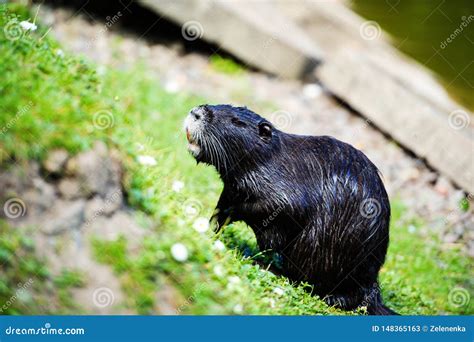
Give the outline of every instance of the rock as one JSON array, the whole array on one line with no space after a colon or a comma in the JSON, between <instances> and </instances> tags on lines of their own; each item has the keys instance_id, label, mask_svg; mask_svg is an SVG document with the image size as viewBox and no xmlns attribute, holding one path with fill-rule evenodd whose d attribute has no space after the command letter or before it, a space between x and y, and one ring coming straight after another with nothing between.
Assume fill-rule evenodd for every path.
<instances>
[{"instance_id":1,"label":"rock","mask_svg":"<svg viewBox=\"0 0 474 342\"><path fill-rule=\"evenodd\" d=\"M448 199L449 203L449 207L455 209L461 209L462 204L466 201L467 201L464 191L460 190L453 189L453 190L450 194Z\"/></svg>"},{"instance_id":2,"label":"rock","mask_svg":"<svg viewBox=\"0 0 474 342\"><path fill-rule=\"evenodd\" d=\"M439 176L438 173L431 171L426 171L424 177L426 182L431 183L429 184L434 184Z\"/></svg>"},{"instance_id":3,"label":"rock","mask_svg":"<svg viewBox=\"0 0 474 342\"><path fill-rule=\"evenodd\" d=\"M453 111L440 107L432 102L437 97L433 94L426 98L420 95L423 87L410 87L401 80L396 81L395 77L381 68L379 64L364 54L352 54L344 49L338 54L334 56L316 70L317 77L329 90L367 118L376 126L389 133L399 144L408 148L420 158L425 159L434 168L460 187L469 192L474 192L474 175L470 171L472 167L472 147L474 143L474 130L468 124L458 127L450 122Z\"/></svg>"},{"instance_id":4,"label":"rock","mask_svg":"<svg viewBox=\"0 0 474 342\"><path fill-rule=\"evenodd\" d=\"M75 178L64 178L59 182L58 187L59 193L66 199L72 199L79 198L81 195L81 187L79 181Z\"/></svg>"},{"instance_id":5,"label":"rock","mask_svg":"<svg viewBox=\"0 0 474 342\"><path fill-rule=\"evenodd\" d=\"M107 194L105 198L105 206L104 210L106 215L109 216L117 210L123 205L123 194L121 188L115 188L115 189L111 187L110 189L109 187Z\"/></svg>"},{"instance_id":6,"label":"rock","mask_svg":"<svg viewBox=\"0 0 474 342\"><path fill-rule=\"evenodd\" d=\"M418 169L414 167L409 167L401 170L400 174L399 172L399 177L402 182L412 181L417 179L420 177L420 173Z\"/></svg>"},{"instance_id":7,"label":"rock","mask_svg":"<svg viewBox=\"0 0 474 342\"><path fill-rule=\"evenodd\" d=\"M121 181L123 176L123 172L120 153L116 150L111 150L109 156L110 154L109 175L109 185L108 194L110 191L114 192L118 189L121 189Z\"/></svg>"},{"instance_id":8,"label":"rock","mask_svg":"<svg viewBox=\"0 0 474 342\"><path fill-rule=\"evenodd\" d=\"M67 162L66 171L68 175L77 177L81 185L81 195L88 196L95 194L106 195L107 185L109 179L109 175L112 171L112 162L108 154L107 148L103 142L96 142L93 149L79 154Z\"/></svg>"},{"instance_id":9,"label":"rock","mask_svg":"<svg viewBox=\"0 0 474 342\"><path fill-rule=\"evenodd\" d=\"M454 243L460 239L460 236L458 234L452 233L448 233L443 237L443 241L447 243Z\"/></svg>"},{"instance_id":10,"label":"rock","mask_svg":"<svg viewBox=\"0 0 474 342\"><path fill-rule=\"evenodd\" d=\"M28 207L28 215L36 215L46 210L51 207L52 203L56 201L57 196L54 187L50 184L46 182L41 178L37 177L32 180L33 186L29 188L22 194L22 198Z\"/></svg>"},{"instance_id":11,"label":"rock","mask_svg":"<svg viewBox=\"0 0 474 342\"><path fill-rule=\"evenodd\" d=\"M442 176L440 176L437 181L435 186L435 190L439 193L444 196L447 196L453 188L448 179Z\"/></svg>"},{"instance_id":12,"label":"rock","mask_svg":"<svg viewBox=\"0 0 474 342\"><path fill-rule=\"evenodd\" d=\"M57 201L54 205L48 212L43 219L43 223L41 225L41 231L46 234L51 235L60 234L68 230L74 230L79 228L84 219L85 201L83 199L74 201L62 200Z\"/></svg>"},{"instance_id":13,"label":"rock","mask_svg":"<svg viewBox=\"0 0 474 342\"><path fill-rule=\"evenodd\" d=\"M49 154L46 160L44 161L43 166L46 171L53 174L59 174L61 173L66 162L68 158L68 154L66 150L62 149L58 149L60 150L55 150L50 153Z\"/></svg>"},{"instance_id":14,"label":"rock","mask_svg":"<svg viewBox=\"0 0 474 342\"><path fill-rule=\"evenodd\" d=\"M11 166L8 170L4 171L0 175L0 199L3 200L11 196L15 196L19 194L24 192L33 186L32 182L32 178L38 177L39 173L36 163L28 163L26 166L17 164Z\"/></svg>"},{"instance_id":15,"label":"rock","mask_svg":"<svg viewBox=\"0 0 474 342\"><path fill-rule=\"evenodd\" d=\"M86 224L88 224L98 217L101 216L105 215L104 206L105 208L105 203L103 199L98 196L93 197L90 201L88 201L85 208L85 213L84 217L86 222Z\"/></svg>"},{"instance_id":16,"label":"rock","mask_svg":"<svg viewBox=\"0 0 474 342\"><path fill-rule=\"evenodd\" d=\"M114 212L120 208L123 202L122 191L120 189L116 191L109 193L104 199L97 195L87 202L85 210L85 220L89 223L93 220L100 216L111 216Z\"/></svg>"},{"instance_id":17,"label":"rock","mask_svg":"<svg viewBox=\"0 0 474 342\"><path fill-rule=\"evenodd\" d=\"M141 4L153 11L174 21L182 27L183 38L190 41L202 39L220 46L248 64L277 75L289 78L301 78L307 76L322 58L322 53L314 41L301 29L274 8L273 4L256 1L252 2L226 1L195 0L183 2L177 1L170 1L140 0ZM239 27L238 31L231 28Z\"/></svg>"}]
</instances>

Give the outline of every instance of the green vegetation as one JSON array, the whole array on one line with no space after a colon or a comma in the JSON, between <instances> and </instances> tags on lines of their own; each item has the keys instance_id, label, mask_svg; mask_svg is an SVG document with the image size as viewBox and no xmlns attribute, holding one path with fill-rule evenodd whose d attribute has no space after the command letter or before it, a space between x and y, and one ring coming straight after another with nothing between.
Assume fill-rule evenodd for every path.
<instances>
[{"instance_id":1,"label":"green vegetation","mask_svg":"<svg viewBox=\"0 0 474 342\"><path fill-rule=\"evenodd\" d=\"M126 306L144 314L156 312L156 291L164 284L171 284L182 299L178 304L180 313L193 314L348 314L329 307L308 293L306 284L297 285L268 271L265 262L278 263L270 257L258 252L252 231L243 224L232 224L218 238L209 230L201 233L194 229L200 218L209 218L222 186L213 168L196 164L186 151L186 143L182 130L182 121L189 108L206 101L187 94L170 94L141 67L127 73L109 69L99 78L92 64L70 56L58 54L58 45L46 37L40 40L43 30L39 30L10 41L0 32L1 115L0 128L8 128L0 133L3 163L12 157L17 160L42 159L50 148L61 146L73 153L90 147L95 140L100 139L120 150L127 173L125 185L130 205L152 216L154 224L146 233L139 249L131 249L125 236L113 241L102 240L98 237L90 242L98 261L111 266L119 278L128 301ZM457 307L450 304L447 296L454 287L461 287L472 292L468 261L455 250L444 250L436 239L419 233L421 222L403 223L404 208L395 202L392 235L388 259L381 276L384 295L388 305L403 314L474 313L473 305ZM75 306L66 300L69 289L84 285L84 279L80 274L67 270L58 278L52 280L45 267L34 255L34 243L2 222L0 244L1 275L0 286L0 303L6 302L13 294L18 283L34 278L34 291L39 298L56 297L57 306L36 300L33 306L28 306L31 300L19 298L6 313L61 313ZM188 253L186 260L180 261L169 252L178 243L184 245ZM142 165L136 161L141 154L156 158L156 166ZM0 12L0 28L13 19L3 6ZM178 191L172 185L182 181L184 188ZM100 121L97 113L106 115L107 122Z\"/></svg>"},{"instance_id":2,"label":"green vegetation","mask_svg":"<svg viewBox=\"0 0 474 342\"><path fill-rule=\"evenodd\" d=\"M73 152L90 147L90 142L97 138L106 136L107 131L94 130L90 115L104 108L113 108L114 101L102 98L100 94L101 84L92 68L82 60L70 57L62 57L59 47L55 42L47 38L40 39L46 32L40 28L37 32L23 31L19 24L21 18L15 19L5 14L5 5L2 5L0 11L1 41L0 52L1 56L0 71L2 78L0 88L2 96L1 105L2 112L7 114L0 116L1 142L4 154L0 155L0 162L8 155L21 159L44 157L44 153L50 148L62 146Z\"/></svg>"},{"instance_id":3,"label":"green vegetation","mask_svg":"<svg viewBox=\"0 0 474 342\"><path fill-rule=\"evenodd\" d=\"M223 57L217 54L213 54L210 58L209 60L211 67L220 72L232 75L239 75L244 73L244 69L237 63L233 60L232 59Z\"/></svg>"},{"instance_id":4,"label":"green vegetation","mask_svg":"<svg viewBox=\"0 0 474 342\"><path fill-rule=\"evenodd\" d=\"M443 247L441 241L432 233L428 234L420 232L424 224L418 220L402 223L405 210L400 203L395 201L392 205L392 212L391 241L386 262L381 273L381 283L383 287L384 298L390 306L397 311L404 314L445 314L449 313L464 314L474 314L474 303L470 302L461 306L456 306L455 296L472 297L474 292L474 285L472 279L472 260L462 255L459 249Z\"/></svg>"},{"instance_id":5,"label":"green vegetation","mask_svg":"<svg viewBox=\"0 0 474 342\"><path fill-rule=\"evenodd\" d=\"M31 232L19 232L18 230L9 228L5 222L0 219L0 314L63 314L80 313L79 309L75 303L71 301L71 288L83 286L82 276L77 272L65 270L62 274L51 281L52 278L45 265L35 254L34 242L28 236Z\"/></svg>"}]
</instances>

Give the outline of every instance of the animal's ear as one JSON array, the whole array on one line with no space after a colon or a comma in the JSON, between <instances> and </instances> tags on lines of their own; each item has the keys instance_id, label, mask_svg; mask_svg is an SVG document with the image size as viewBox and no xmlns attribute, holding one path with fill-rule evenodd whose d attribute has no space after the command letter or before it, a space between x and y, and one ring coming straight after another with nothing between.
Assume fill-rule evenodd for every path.
<instances>
[{"instance_id":1,"label":"animal's ear","mask_svg":"<svg viewBox=\"0 0 474 342\"><path fill-rule=\"evenodd\" d=\"M267 122L262 122L258 124L259 131L259 135L264 141L268 141L271 139L272 135L272 126Z\"/></svg>"}]
</instances>

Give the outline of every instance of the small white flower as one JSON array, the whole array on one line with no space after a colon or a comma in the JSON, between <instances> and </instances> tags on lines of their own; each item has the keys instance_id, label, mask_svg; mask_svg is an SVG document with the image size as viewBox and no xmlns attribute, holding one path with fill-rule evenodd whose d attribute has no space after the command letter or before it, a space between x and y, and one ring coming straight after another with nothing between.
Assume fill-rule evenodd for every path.
<instances>
[{"instance_id":1,"label":"small white flower","mask_svg":"<svg viewBox=\"0 0 474 342\"><path fill-rule=\"evenodd\" d=\"M238 303L240 304L236 304L233 308L233 312L237 314L239 314L243 312L243 308L242 304Z\"/></svg>"},{"instance_id":2,"label":"small white flower","mask_svg":"<svg viewBox=\"0 0 474 342\"><path fill-rule=\"evenodd\" d=\"M238 290L238 286L241 281L241 279L237 276L231 276L229 277L228 278L228 282L226 287L229 291L233 291Z\"/></svg>"},{"instance_id":3,"label":"small white flower","mask_svg":"<svg viewBox=\"0 0 474 342\"><path fill-rule=\"evenodd\" d=\"M273 289L273 292L280 296L284 294L285 292L282 288L278 287L277 287Z\"/></svg>"},{"instance_id":4,"label":"small white flower","mask_svg":"<svg viewBox=\"0 0 474 342\"><path fill-rule=\"evenodd\" d=\"M171 253L173 257L176 261L183 262L187 260L188 258L188 251L186 246L181 243L175 243L171 248Z\"/></svg>"},{"instance_id":5,"label":"small white flower","mask_svg":"<svg viewBox=\"0 0 474 342\"><path fill-rule=\"evenodd\" d=\"M228 279L229 284L236 284L240 283L241 280L240 279L238 276L230 276Z\"/></svg>"},{"instance_id":6,"label":"small white flower","mask_svg":"<svg viewBox=\"0 0 474 342\"><path fill-rule=\"evenodd\" d=\"M64 55L64 53L62 49L57 49L56 51L56 55L60 57L63 57Z\"/></svg>"},{"instance_id":7,"label":"small white flower","mask_svg":"<svg viewBox=\"0 0 474 342\"><path fill-rule=\"evenodd\" d=\"M408 232L412 234L416 232L416 227L413 225L409 225L408 228Z\"/></svg>"},{"instance_id":8,"label":"small white flower","mask_svg":"<svg viewBox=\"0 0 474 342\"><path fill-rule=\"evenodd\" d=\"M224 270L222 266L220 265L216 265L213 269L214 274L218 276L218 277L222 277L224 274Z\"/></svg>"},{"instance_id":9,"label":"small white flower","mask_svg":"<svg viewBox=\"0 0 474 342\"><path fill-rule=\"evenodd\" d=\"M180 192L184 187L184 183L181 181L174 181L172 184L172 190L175 192Z\"/></svg>"},{"instance_id":10,"label":"small white flower","mask_svg":"<svg viewBox=\"0 0 474 342\"><path fill-rule=\"evenodd\" d=\"M213 249L219 251L224 251L226 249L225 245L222 241L218 240L216 240L213 244Z\"/></svg>"},{"instance_id":11,"label":"small white flower","mask_svg":"<svg viewBox=\"0 0 474 342\"><path fill-rule=\"evenodd\" d=\"M196 220L193 225L193 227L197 232L202 233L206 232L209 228L209 223L207 218L201 217L197 219Z\"/></svg>"},{"instance_id":12,"label":"small white flower","mask_svg":"<svg viewBox=\"0 0 474 342\"><path fill-rule=\"evenodd\" d=\"M177 93L179 90L179 86L177 82L171 81L167 81L165 85L165 90L169 93Z\"/></svg>"},{"instance_id":13,"label":"small white flower","mask_svg":"<svg viewBox=\"0 0 474 342\"><path fill-rule=\"evenodd\" d=\"M274 299L272 298L269 299L270 306L271 308L275 308L276 304L275 306L276 303Z\"/></svg>"},{"instance_id":14,"label":"small white flower","mask_svg":"<svg viewBox=\"0 0 474 342\"><path fill-rule=\"evenodd\" d=\"M137 159L140 164L148 166L155 166L157 163L156 159L154 157L146 155L140 155L142 156L138 156Z\"/></svg>"},{"instance_id":15,"label":"small white flower","mask_svg":"<svg viewBox=\"0 0 474 342\"><path fill-rule=\"evenodd\" d=\"M195 207L191 205L189 205L185 207L185 214L188 216L193 217L197 215L198 213L198 209Z\"/></svg>"},{"instance_id":16,"label":"small white flower","mask_svg":"<svg viewBox=\"0 0 474 342\"><path fill-rule=\"evenodd\" d=\"M306 98L311 99L317 98L322 92L322 87L317 84L306 84L303 88L303 94Z\"/></svg>"},{"instance_id":17,"label":"small white flower","mask_svg":"<svg viewBox=\"0 0 474 342\"><path fill-rule=\"evenodd\" d=\"M34 31L38 28L37 27L35 24L28 21L22 21L21 23L20 21L20 26L26 31Z\"/></svg>"}]
</instances>

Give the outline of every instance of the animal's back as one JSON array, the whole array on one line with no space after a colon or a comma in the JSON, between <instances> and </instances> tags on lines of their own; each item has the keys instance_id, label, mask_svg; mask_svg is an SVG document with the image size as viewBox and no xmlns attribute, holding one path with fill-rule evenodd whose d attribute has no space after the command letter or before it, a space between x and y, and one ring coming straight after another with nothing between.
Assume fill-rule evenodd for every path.
<instances>
[{"instance_id":1,"label":"animal's back","mask_svg":"<svg viewBox=\"0 0 474 342\"><path fill-rule=\"evenodd\" d=\"M282 138L281 152L275 162L278 171L275 188L280 188L279 183L286 189L291 189L289 210L281 210L276 217L263 230L259 221L255 231L262 249L272 248L281 254L290 277L297 280L303 280L316 285L316 292L323 295L353 292L363 292L362 287L370 288L377 280L377 274L384 260L388 243L388 229L390 213L389 201L377 169L364 154L351 146L330 137L319 137L288 135ZM283 235L287 239L279 245L265 237Z\"/></svg>"}]
</instances>

